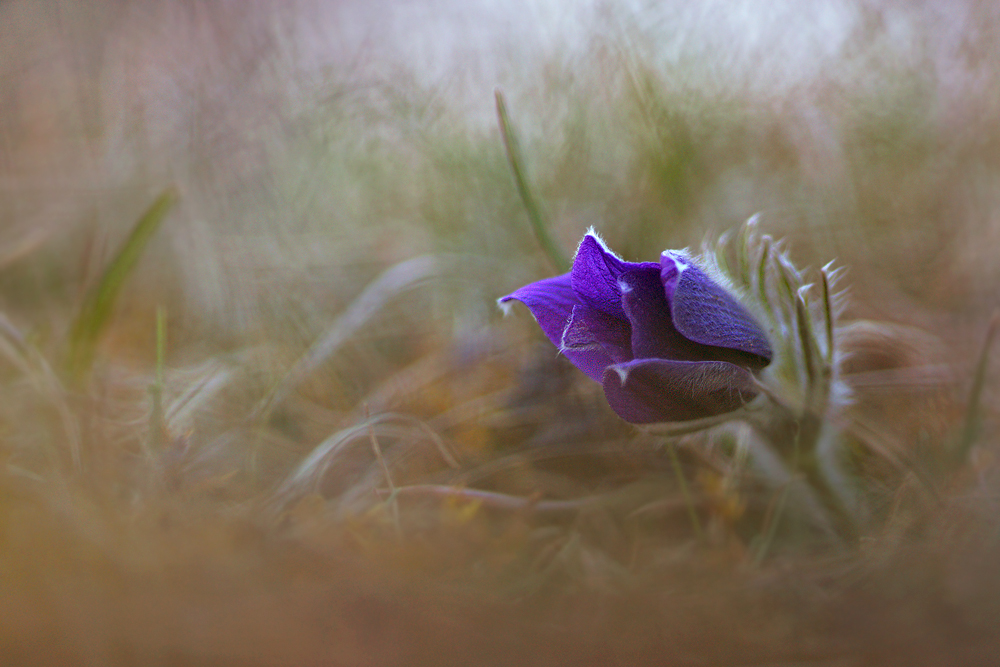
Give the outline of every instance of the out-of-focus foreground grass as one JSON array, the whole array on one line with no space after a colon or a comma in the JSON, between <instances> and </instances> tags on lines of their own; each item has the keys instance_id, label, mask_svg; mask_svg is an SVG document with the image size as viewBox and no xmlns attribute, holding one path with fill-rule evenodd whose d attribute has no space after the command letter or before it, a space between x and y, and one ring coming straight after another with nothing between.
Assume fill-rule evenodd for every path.
<instances>
[{"instance_id":1,"label":"out-of-focus foreground grass","mask_svg":"<svg viewBox=\"0 0 1000 667\"><path fill-rule=\"evenodd\" d=\"M744 3L574 4L353 3L25 2L0 4L0 652L3 664L988 664L1000 655L1000 522L995 361L979 359L1000 282L1000 14L991 3L812 3L753 9ZM776 497L735 457L691 437L677 446L690 494L686 500L661 442L616 420L597 387L555 354L523 309L504 321L494 299L553 271L534 240L508 165L492 105L497 84L504 88L532 187L557 240L569 252L591 224L628 260L654 260L661 249L698 245L759 212L761 228L786 240L799 265L847 265L843 372L854 393L843 427L855 436L852 467L869 507L859 543L835 545L793 528L769 532ZM978 372L984 388L968 403Z\"/></svg>"}]
</instances>

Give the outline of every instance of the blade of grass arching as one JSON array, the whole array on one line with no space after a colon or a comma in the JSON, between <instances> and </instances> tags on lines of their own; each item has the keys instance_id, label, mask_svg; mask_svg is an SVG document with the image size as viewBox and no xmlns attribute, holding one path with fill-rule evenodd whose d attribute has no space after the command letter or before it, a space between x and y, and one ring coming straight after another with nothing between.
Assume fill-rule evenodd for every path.
<instances>
[{"instance_id":1,"label":"blade of grass arching","mask_svg":"<svg viewBox=\"0 0 1000 667\"><path fill-rule=\"evenodd\" d=\"M970 451L978 436L980 427L980 401L985 382L991 349L1000 325L1000 310L992 316L977 362L974 375L967 402L962 431L954 450L952 461L954 465L960 465L966 461Z\"/></svg>"},{"instance_id":2,"label":"blade of grass arching","mask_svg":"<svg viewBox=\"0 0 1000 667\"><path fill-rule=\"evenodd\" d=\"M552 237L549 226L541 211L537 201L527 183L518 141L509 119L505 99L499 87L495 92L496 109L501 133L507 156L517 189L524 205L535 236L541 248L557 273L566 273L569 269L570 263Z\"/></svg>"},{"instance_id":3,"label":"blade of grass arching","mask_svg":"<svg viewBox=\"0 0 1000 667\"><path fill-rule=\"evenodd\" d=\"M28 343L23 335L4 314L0 312L0 359L6 359L31 382L38 393L49 401L57 412L64 429L73 465L76 470L81 469L80 436L78 425L65 400L65 392L62 384L48 363L38 350Z\"/></svg>"},{"instance_id":4,"label":"blade of grass arching","mask_svg":"<svg viewBox=\"0 0 1000 667\"><path fill-rule=\"evenodd\" d=\"M399 506L396 500L397 489L393 481L387 462L386 462L377 438L366 405L366 416L368 435L375 457L379 463L390 491L390 498L385 502L389 505L394 526L395 534L397 539L401 540L403 536L400 520Z\"/></svg>"},{"instance_id":5,"label":"blade of grass arching","mask_svg":"<svg viewBox=\"0 0 1000 667\"><path fill-rule=\"evenodd\" d=\"M397 439L412 438L416 429L427 435L420 427L420 422L409 415L388 412L369 416L357 423L339 430L329 436L314 448L285 479L276 490L275 498L280 504L318 482L326 473L343 450L358 440L369 434L374 427L378 427L378 433Z\"/></svg>"},{"instance_id":6,"label":"blade of grass arching","mask_svg":"<svg viewBox=\"0 0 1000 667\"><path fill-rule=\"evenodd\" d=\"M423 255L406 260L390 267L369 284L295 363L285 376L275 385L264 399L258 403L254 411L255 418L266 419L272 408L279 404L307 377L328 359L378 313L392 298L426 283L441 272L440 258L429 255Z\"/></svg>"},{"instance_id":7,"label":"blade of grass arching","mask_svg":"<svg viewBox=\"0 0 1000 667\"><path fill-rule=\"evenodd\" d=\"M162 193L136 223L128 238L104 271L99 281L88 293L70 329L66 367L66 372L71 386L79 386L91 369L94 360L96 345L112 314L116 300L122 288L132 273L148 243L175 202L177 197L175 190L171 188Z\"/></svg>"},{"instance_id":8,"label":"blade of grass arching","mask_svg":"<svg viewBox=\"0 0 1000 667\"><path fill-rule=\"evenodd\" d=\"M234 370L219 360L210 360L202 365L193 372L194 378L190 372L187 379L180 382L180 386L187 387L168 404L164 403L163 410L164 427L167 433L177 433L188 429L198 411L210 409L209 404L219 393L233 382L236 375Z\"/></svg>"}]
</instances>

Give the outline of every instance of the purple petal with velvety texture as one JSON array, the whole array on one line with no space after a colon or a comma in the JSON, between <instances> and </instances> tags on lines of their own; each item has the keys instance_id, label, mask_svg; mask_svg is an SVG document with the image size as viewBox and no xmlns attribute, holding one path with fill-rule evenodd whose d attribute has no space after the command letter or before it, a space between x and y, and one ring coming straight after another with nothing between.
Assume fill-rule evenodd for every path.
<instances>
[{"instance_id":1,"label":"purple petal with velvety texture","mask_svg":"<svg viewBox=\"0 0 1000 667\"><path fill-rule=\"evenodd\" d=\"M621 319L626 319L621 302L621 293L618 283L618 278L623 272L645 266L659 266L652 263L635 263L623 261L606 248L596 235L589 233L582 240L578 249L570 272L573 287L582 303Z\"/></svg>"},{"instance_id":2,"label":"purple petal with velvety texture","mask_svg":"<svg viewBox=\"0 0 1000 667\"><path fill-rule=\"evenodd\" d=\"M688 340L678 332L674 326L661 279L659 265L653 267L636 269L623 273L619 279L623 295L623 307L632 326L631 348L634 359L646 359L659 358L679 360L704 360L708 358L716 359L713 349Z\"/></svg>"},{"instance_id":3,"label":"purple petal with velvety texture","mask_svg":"<svg viewBox=\"0 0 1000 667\"><path fill-rule=\"evenodd\" d=\"M607 400L616 413L624 420L636 424L685 421L709 417L733 411L757 394L750 372L736 365L721 361L677 361L661 359L639 359L631 362L610 366L605 372L602 383Z\"/></svg>"},{"instance_id":4,"label":"purple petal with velvety texture","mask_svg":"<svg viewBox=\"0 0 1000 667\"><path fill-rule=\"evenodd\" d=\"M616 318L590 306L579 304L573 308L569 321L562 335L560 350L573 364L597 382L601 381L606 367L612 364L628 361L632 359L630 344L631 328L627 320Z\"/></svg>"},{"instance_id":5,"label":"purple petal with velvety texture","mask_svg":"<svg viewBox=\"0 0 1000 667\"><path fill-rule=\"evenodd\" d=\"M549 340L559 349L563 334L574 307L580 302L572 288L570 274L563 275L541 280L527 285L512 293L499 299L500 305L512 300L520 301L528 308Z\"/></svg>"},{"instance_id":6,"label":"purple petal with velvety texture","mask_svg":"<svg viewBox=\"0 0 1000 667\"><path fill-rule=\"evenodd\" d=\"M771 361L773 354L766 336L752 315L726 290L706 275L702 270L685 258L669 251L661 256L662 271L661 276L671 307L673 323L677 330L687 338L700 344L736 350L758 357L760 361L750 366L758 370Z\"/></svg>"},{"instance_id":7,"label":"purple petal with velvety texture","mask_svg":"<svg viewBox=\"0 0 1000 667\"><path fill-rule=\"evenodd\" d=\"M632 423L673 422L695 420L735 411L757 394L753 373L762 369L771 361L772 351L764 331L749 312L736 298L702 271L683 251L665 251L659 263L627 263L609 251L595 234L589 234L581 241L570 273L533 283L501 299L501 304L518 299L530 309L545 334L570 361L591 378L602 383L607 400L620 417Z\"/></svg>"}]
</instances>

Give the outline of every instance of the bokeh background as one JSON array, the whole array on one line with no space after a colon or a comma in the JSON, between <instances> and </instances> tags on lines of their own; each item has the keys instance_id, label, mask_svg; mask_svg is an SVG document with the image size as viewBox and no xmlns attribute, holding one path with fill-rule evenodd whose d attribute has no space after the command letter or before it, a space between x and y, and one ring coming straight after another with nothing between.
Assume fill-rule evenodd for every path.
<instances>
[{"instance_id":1,"label":"bokeh background","mask_svg":"<svg viewBox=\"0 0 1000 667\"><path fill-rule=\"evenodd\" d=\"M374 0L266 2L4 0L0 12L0 644L10 664L806 664L988 664L997 657L1000 590L995 361L980 356L1000 286L1000 9L987 0L716 2ZM856 396L853 417L897 462L859 453L858 473L872 486L876 516L860 544L836 550L788 535L762 563L747 554L772 495L728 488L716 458L691 445L680 452L710 535L694 539L670 463L658 447L613 416L599 391L554 353L523 308L504 319L495 299L554 271L531 232L498 129L494 91L503 90L531 186L552 232L568 255L591 225L627 260L652 260L664 248L696 247L758 214L760 228L785 241L798 266L845 265L847 340ZM166 191L174 200L96 327L86 372L68 371L87 311L144 212ZM508 507L415 494L388 504L387 488L417 483L492 490L528 504ZM529 504L618 493L614 502L583 512ZM965 423L977 426L968 458L944 464ZM984 386L969 405L978 372Z\"/></svg>"}]
</instances>

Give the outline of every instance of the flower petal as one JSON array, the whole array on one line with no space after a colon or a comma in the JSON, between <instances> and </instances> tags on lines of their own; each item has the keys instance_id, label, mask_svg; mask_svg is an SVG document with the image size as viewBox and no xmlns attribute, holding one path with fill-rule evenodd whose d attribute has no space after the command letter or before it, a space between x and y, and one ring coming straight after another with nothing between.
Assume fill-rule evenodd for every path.
<instances>
[{"instance_id":1,"label":"flower petal","mask_svg":"<svg viewBox=\"0 0 1000 667\"><path fill-rule=\"evenodd\" d=\"M751 373L742 367L723 361L692 362L657 359L639 359L609 367L605 372L602 383L608 403L622 419L634 424L685 421L709 417L736 410L756 395Z\"/></svg>"},{"instance_id":2,"label":"flower petal","mask_svg":"<svg viewBox=\"0 0 1000 667\"><path fill-rule=\"evenodd\" d=\"M570 273L545 279L527 285L510 294L499 299L498 304L507 310L509 301L516 300L527 306L543 331L549 339L557 348L561 346L563 334L574 307L579 304L579 300L572 288Z\"/></svg>"},{"instance_id":3,"label":"flower petal","mask_svg":"<svg viewBox=\"0 0 1000 667\"><path fill-rule=\"evenodd\" d=\"M648 268L641 268L624 272L619 279L619 285L622 292L622 305L632 327L631 343L632 357L636 359L650 359L655 358L698 361L718 359L715 350L687 339L674 327L670 310L661 280L661 272L658 264Z\"/></svg>"},{"instance_id":4,"label":"flower petal","mask_svg":"<svg viewBox=\"0 0 1000 667\"><path fill-rule=\"evenodd\" d=\"M677 330L687 338L698 343L739 351L758 359L746 359L751 368L761 369L771 361L773 354L766 335L752 315L724 288L713 280L682 253L666 251L661 256L661 277L665 292L670 303L673 323Z\"/></svg>"},{"instance_id":5,"label":"flower petal","mask_svg":"<svg viewBox=\"0 0 1000 667\"><path fill-rule=\"evenodd\" d=\"M627 320L615 318L599 310L580 304L573 308L569 321L562 335L560 350L575 365L597 382L601 382L606 367L612 364L632 360L630 341L631 328Z\"/></svg>"},{"instance_id":6,"label":"flower petal","mask_svg":"<svg viewBox=\"0 0 1000 667\"><path fill-rule=\"evenodd\" d=\"M623 272L641 267L658 265L651 263L639 263L625 262L607 248L597 235L591 231L584 237L579 246L571 269L572 285L582 303L621 319L626 318L621 302L621 292L617 280Z\"/></svg>"}]
</instances>

